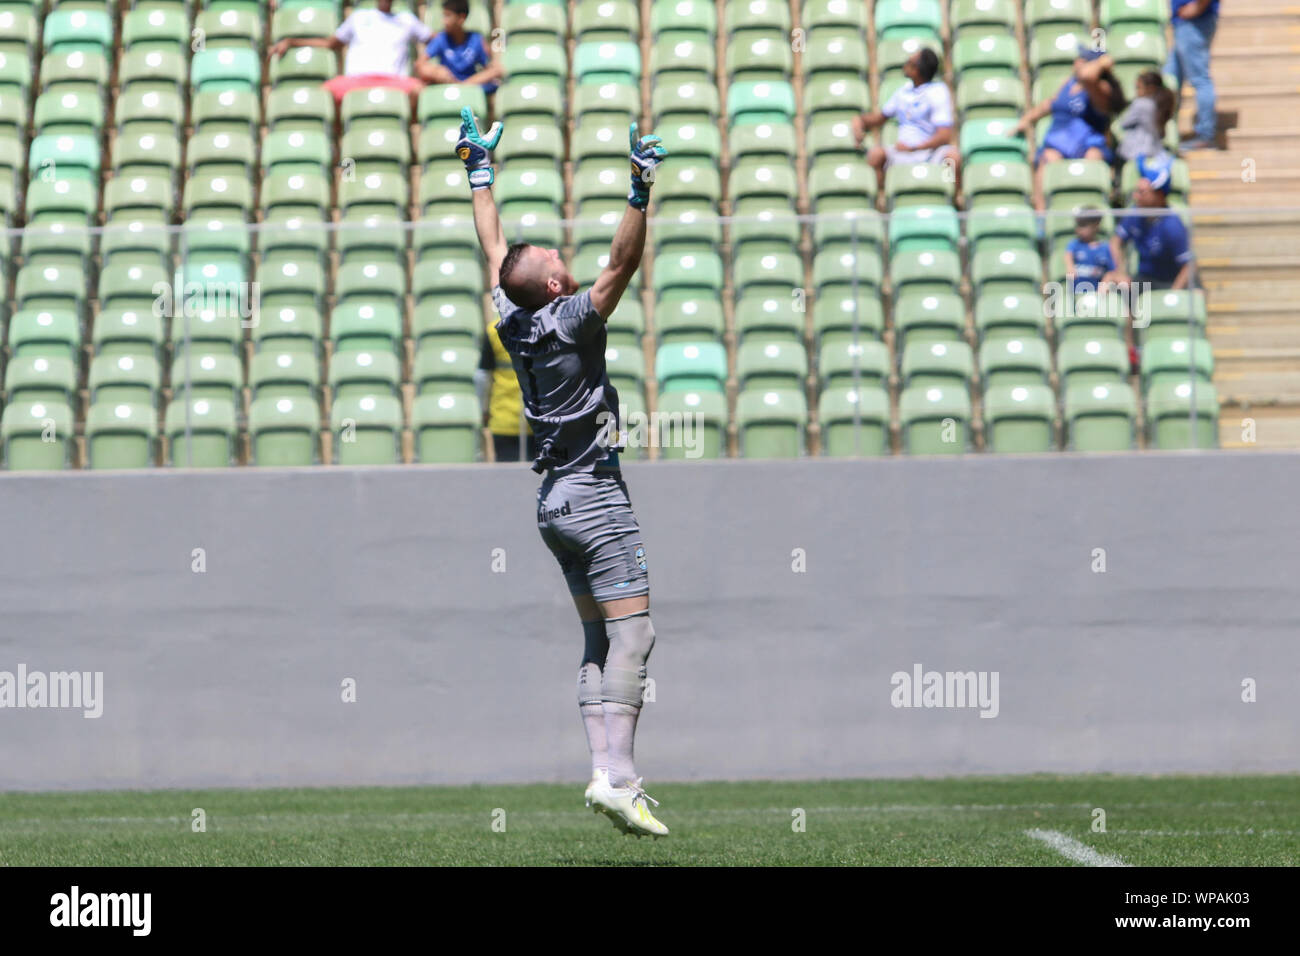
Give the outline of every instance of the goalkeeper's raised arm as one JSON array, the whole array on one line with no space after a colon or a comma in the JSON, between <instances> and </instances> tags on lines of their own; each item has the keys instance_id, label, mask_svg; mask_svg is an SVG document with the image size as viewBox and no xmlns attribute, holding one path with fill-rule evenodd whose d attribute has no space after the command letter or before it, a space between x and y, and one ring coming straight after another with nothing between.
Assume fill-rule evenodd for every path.
<instances>
[{"instance_id":1,"label":"goalkeeper's raised arm","mask_svg":"<svg viewBox=\"0 0 1300 956\"><path fill-rule=\"evenodd\" d=\"M487 262L490 289L498 284L500 267L508 249L492 190L494 173L490 154L500 140L502 129L500 122L493 124L486 134L482 133L470 107L465 107L461 113L462 124L456 148L457 156L464 162L471 190L473 214L476 231Z\"/></svg>"}]
</instances>

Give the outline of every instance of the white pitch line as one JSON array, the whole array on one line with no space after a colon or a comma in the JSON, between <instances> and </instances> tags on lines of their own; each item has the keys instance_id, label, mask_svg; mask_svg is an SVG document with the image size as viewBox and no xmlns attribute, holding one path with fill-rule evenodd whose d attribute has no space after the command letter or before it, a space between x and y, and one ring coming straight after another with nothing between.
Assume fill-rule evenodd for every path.
<instances>
[{"instance_id":1,"label":"white pitch line","mask_svg":"<svg viewBox=\"0 0 1300 956\"><path fill-rule=\"evenodd\" d=\"M1092 848L1057 831L1051 830L1031 829L1026 831L1026 835L1044 842L1070 860L1089 866L1131 866L1118 857L1102 854Z\"/></svg>"}]
</instances>

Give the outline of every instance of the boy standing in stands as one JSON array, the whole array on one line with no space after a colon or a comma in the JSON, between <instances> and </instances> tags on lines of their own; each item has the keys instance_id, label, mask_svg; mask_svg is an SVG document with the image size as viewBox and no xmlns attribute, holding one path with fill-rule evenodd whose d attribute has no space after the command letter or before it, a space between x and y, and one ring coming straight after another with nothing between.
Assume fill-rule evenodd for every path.
<instances>
[{"instance_id":1,"label":"boy standing in stands","mask_svg":"<svg viewBox=\"0 0 1300 956\"><path fill-rule=\"evenodd\" d=\"M465 26L469 11L468 0L446 0L442 3L443 31L431 39L419 58L417 73L421 79L434 84L464 83L482 86L485 94L492 94L497 88L497 81L503 77L504 71L497 57L488 51L482 34L466 30Z\"/></svg>"}]
</instances>

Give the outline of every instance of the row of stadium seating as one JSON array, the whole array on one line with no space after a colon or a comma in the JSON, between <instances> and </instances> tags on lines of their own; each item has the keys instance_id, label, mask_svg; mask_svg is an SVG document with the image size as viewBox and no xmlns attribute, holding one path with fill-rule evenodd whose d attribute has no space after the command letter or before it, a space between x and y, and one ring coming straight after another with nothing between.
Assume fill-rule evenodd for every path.
<instances>
[{"instance_id":1,"label":"row of stadium seating","mask_svg":"<svg viewBox=\"0 0 1300 956\"><path fill-rule=\"evenodd\" d=\"M1172 356L1197 356L1197 405L1213 398L1201 299L1177 296L1151 328L1184 350L1147 349L1137 394L1118 364L1103 396L1082 393L1074 346L1087 340L1110 362L1122 331L1121 316L1043 318L1041 281L1064 278L1060 244L1078 204L1108 205L1110 169L1084 160L1050 167L1045 188L1055 216L1041 240L1031 208L1027 143L1005 136L1024 100L1023 57L1037 94L1054 87L1093 20L1091 5L1063 0L1025 4L1026 49L1017 42L1016 5L996 0L952 4L951 61L961 114L964 220L956 214L954 178L938 165L891 170L883 198L851 138L847 121L901 83L901 60L924 43L944 49L943 16L931 0L876 4L874 61L869 62L864 6L840 0L806 4L796 45L789 6L770 0L655 0L646 34L632 0L584 0L580 4L508 3L501 10L508 76L493 104L507 131L499 149L498 199L511 237L571 249L572 272L585 286L601 269L626 193L626 125L644 106L674 154L655 190L653 256L610 324L610 373L630 407L703 411L724 454L734 425L742 455L797 454L806 450L812 405L826 454L887 451L892 390L896 389L904 451L1047 447L1132 447L1145 409L1149 443L1167 448L1187 440L1156 426L1187 417ZM330 33L342 12L337 3L283 3L268 17L262 4L217 1L196 11L184 3L141 2L119 15L112 4L75 3L0 5L0 157L9 157L0 194L8 221L24 223L6 338L4 442L8 467L56 467L81 460L68 436L83 422L91 467L143 466L158 458L158 429L171 438L197 428L208 438L200 464L247 458L258 463L310 463L323 455L322 432L350 436L332 443L338 461L473 460L478 413L470 381L487 312L462 167L450 154L462 105L489 112L478 87L427 87L412 118L406 95L378 88L347 95L335 141L334 100L318 86L336 70L332 52L299 47L261 71L267 39ZM1100 15L1138 70L1163 60L1162 4L1104 3ZM1038 438L999 439L1001 408L1033 411ZM1005 339L1035 358L1023 381L1006 379L996 351ZM1099 417L1120 420L1105 442L1081 435L1076 412L1098 403ZM913 425L959 421L961 434L931 447ZM875 417L877 436L845 445L843 425ZM254 287L261 306L253 322L246 297ZM803 207L822 216L811 225L793 217ZM716 67L719 12L726 55ZM650 74L641 71L642 40L650 47ZM159 288L176 301L159 309Z\"/></svg>"}]
</instances>

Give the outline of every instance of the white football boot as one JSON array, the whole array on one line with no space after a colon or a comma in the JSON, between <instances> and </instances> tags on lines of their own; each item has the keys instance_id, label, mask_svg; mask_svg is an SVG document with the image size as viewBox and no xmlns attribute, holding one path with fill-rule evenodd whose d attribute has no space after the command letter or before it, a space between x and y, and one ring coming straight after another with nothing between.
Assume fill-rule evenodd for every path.
<instances>
[{"instance_id":1,"label":"white football boot","mask_svg":"<svg viewBox=\"0 0 1300 956\"><path fill-rule=\"evenodd\" d=\"M602 781L592 781L590 804L594 812L605 814L617 828L625 833L640 836L648 835L659 837L669 835L669 829L654 817L647 804L659 805L657 801L647 795L641 786L643 777L624 787L611 787L607 775Z\"/></svg>"},{"instance_id":2,"label":"white football boot","mask_svg":"<svg viewBox=\"0 0 1300 956\"><path fill-rule=\"evenodd\" d=\"M607 768L599 768L593 771L592 777L584 793L585 804L587 808L592 808L592 796L594 788L603 782L606 787L609 783L608 772Z\"/></svg>"}]
</instances>

